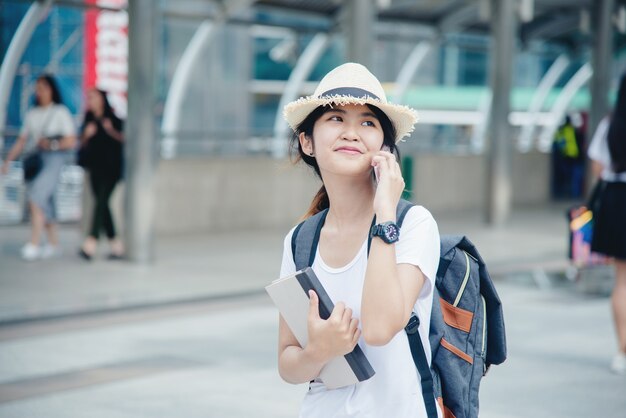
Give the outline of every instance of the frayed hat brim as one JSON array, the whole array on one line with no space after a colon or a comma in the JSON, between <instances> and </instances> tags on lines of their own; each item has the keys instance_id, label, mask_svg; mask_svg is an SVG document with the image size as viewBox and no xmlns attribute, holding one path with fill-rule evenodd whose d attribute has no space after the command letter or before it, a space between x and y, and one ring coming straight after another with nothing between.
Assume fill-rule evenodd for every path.
<instances>
[{"instance_id":1,"label":"frayed hat brim","mask_svg":"<svg viewBox=\"0 0 626 418\"><path fill-rule=\"evenodd\" d=\"M405 137L410 135L419 119L416 111L408 106L386 103L369 96L359 97L361 98L345 95L336 95L320 97L310 96L301 98L286 105L283 110L283 116L291 128L296 133L299 126L313 110L320 106L342 106L351 104L360 105L371 105L375 106L385 113L395 127L396 133L396 142L400 141Z\"/></svg>"}]
</instances>

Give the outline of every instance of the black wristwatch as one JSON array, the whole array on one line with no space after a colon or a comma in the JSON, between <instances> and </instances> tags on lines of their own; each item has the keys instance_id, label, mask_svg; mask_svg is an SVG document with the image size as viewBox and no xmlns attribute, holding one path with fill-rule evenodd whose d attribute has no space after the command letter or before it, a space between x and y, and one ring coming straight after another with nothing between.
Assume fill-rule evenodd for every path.
<instances>
[{"instance_id":1,"label":"black wristwatch","mask_svg":"<svg viewBox=\"0 0 626 418\"><path fill-rule=\"evenodd\" d=\"M380 237L384 242L389 244L397 242L399 239L399 228L397 224L393 222L390 221L372 226L370 232L370 237Z\"/></svg>"}]
</instances>

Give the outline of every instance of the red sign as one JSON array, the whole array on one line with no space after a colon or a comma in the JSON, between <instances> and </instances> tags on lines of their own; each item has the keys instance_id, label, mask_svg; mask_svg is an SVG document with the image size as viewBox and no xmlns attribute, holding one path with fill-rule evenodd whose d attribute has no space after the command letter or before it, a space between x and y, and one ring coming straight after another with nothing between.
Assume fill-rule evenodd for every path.
<instances>
[{"instance_id":1,"label":"red sign","mask_svg":"<svg viewBox=\"0 0 626 418\"><path fill-rule=\"evenodd\" d=\"M128 58L128 15L126 10L117 11L88 9L85 16L85 36L84 40L85 52L84 91L94 87L106 92L111 105L121 118L125 118L127 113L127 88L128 80L127 76ZM117 8L126 8L128 0L85 0L89 4L102 7Z\"/></svg>"}]
</instances>

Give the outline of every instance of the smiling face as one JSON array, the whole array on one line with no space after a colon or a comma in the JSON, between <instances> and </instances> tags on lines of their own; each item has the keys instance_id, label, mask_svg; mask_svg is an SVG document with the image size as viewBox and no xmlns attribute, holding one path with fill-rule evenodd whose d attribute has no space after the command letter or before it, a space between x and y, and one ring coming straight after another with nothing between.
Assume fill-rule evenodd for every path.
<instances>
[{"instance_id":1,"label":"smiling face","mask_svg":"<svg viewBox=\"0 0 626 418\"><path fill-rule=\"evenodd\" d=\"M337 106L327 111L318 118L314 125L312 138L301 133L299 138L303 151L307 154L313 153L322 174L327 173L356 176L370 176L372 168L371 164L372 158L382 147L384 136L380 122L370 108L364 105L346 105L344 106Z\"/></svg>"}]
</instances>

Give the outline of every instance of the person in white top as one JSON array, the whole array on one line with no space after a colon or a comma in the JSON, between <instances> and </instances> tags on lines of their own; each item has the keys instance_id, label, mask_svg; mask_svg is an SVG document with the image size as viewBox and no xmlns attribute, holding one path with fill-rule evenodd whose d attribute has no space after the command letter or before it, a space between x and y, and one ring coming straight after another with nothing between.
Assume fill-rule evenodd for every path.
<instances>
[{"instance_id":1,"label":"person in white top","mask_svg":"<svg viewBox=\"0 0 626 418\"><path fill-rule=\"evenodd\" d=\"M72 159L76 142L75 128L70 112L62 103L60 93L55 80L49 75L42 75L37 79L35 94L35 107L27 112L19 135L2 166L2 173L6 174L9 169L9 162L23 154L38 153L41 159L41 167L35 177L27 182L27 190L32 228L30 241L22 249L22 257L27 260L51 257L60 254L56 226L56 217L53 198L63 166ZM41 236L44 229L47 233L47 245L41 245Z\"/></svg>"},{"instance_id":2,"label":"person in white top","mask_svg":"<svg viewBox=\"0 0 626 418\"><path fill-rule=\"evenodd\" d=\"M604 254L613 258L615 267L615 283L611 298L618 345L618 351L613 360L611 368L615 373L626 374L626 73L621 79L615 107L611 118L605 118L598 126L588 150L588 155L593 162L593 171L595 176L601 178L605 184L599 198L599 203L594 210L594 229L591 247L592 251Z\"/></svg>"},{"instance_id":3,"label":"person in white top","mask_svg":"<svg viewBox=\"0 0 626 418\"><path fill-rule=\"evenodd\" d=\"M434 282L439 259L440 244L437 223L422 205L410 209L397 236L373 235L368 255L367 244L374 215L377 225L385 223L393 229L396 219L396 208L405 185L397 158L397 141L410 134L417 119L416 112L408 107L387 103L381 84L363 65L348 63L334 69L322 79L313 95L288 104L284 110L284 116L294 131L291 148L297 152L297 158L313 168L323 183L305 218L329 207L312 268L336 305L328 320L320 319L317 295L311 290L308 326L308 344L302 348L281 316L279 324L278 368L282 379L293 384L311 383L301 408L300 417L427 417L419 377L413 362L407 337L404 329L413 310L420 316L420 336L430 359L428 337ZM358 384L330 390L318 378L321 369L330 359L351 352L358 342L376 372L374 376ZM281 271L283 277L296 271L290 243L293 230L286 235Z\"/></svg>"}]
</instances>

